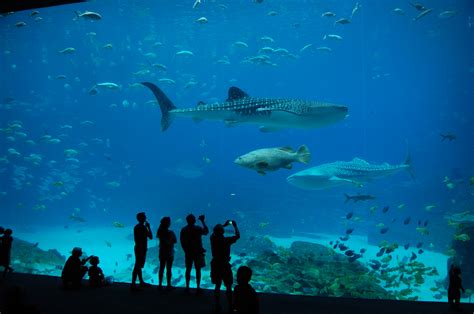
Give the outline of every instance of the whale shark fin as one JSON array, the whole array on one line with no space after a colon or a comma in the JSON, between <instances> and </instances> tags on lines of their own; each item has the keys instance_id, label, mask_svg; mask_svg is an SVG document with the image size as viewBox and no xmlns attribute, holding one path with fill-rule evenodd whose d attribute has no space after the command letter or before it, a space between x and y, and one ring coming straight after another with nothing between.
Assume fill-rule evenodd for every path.
<instances>
[{"instance_id":1,"label":"whale shark fin","mask_svg":"<svg viewBox=\"0 0 474 314\"><path fill-rule=\"evenodd\" d=\"M249 97L249 95L245 92L237 87L233 86L229 88L228 93L228 97L226 101L226 102L235 101L244 98Z\"/></svg>"},{"instance_id":2,"label":"whale shark fin","mask_svg":"<svg viewBox=\"0 0 474 314\"><path fill-rule=\"evenodd\" d=\"M169 112L174 109L176 109L176 107L172 102L161 89L154 84L149 82L142 82L141 84L145 86L151 90L159 104L161 111L162 115L161 122L161 130L164 131L170 127L172 120L171 116Z\"/></svg>"}]
</instances>

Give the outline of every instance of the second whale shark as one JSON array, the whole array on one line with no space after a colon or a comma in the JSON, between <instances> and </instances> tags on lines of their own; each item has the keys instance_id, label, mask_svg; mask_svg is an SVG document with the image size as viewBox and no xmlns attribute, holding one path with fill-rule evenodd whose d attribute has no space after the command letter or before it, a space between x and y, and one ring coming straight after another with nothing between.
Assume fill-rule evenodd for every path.
<instances>
[{"instance_id":1,"label":"second whale shark","mask_svg":"<svg viewBox=\"0 0 474 314\"><path fill-rule=\"evenodd\" d=\"M346 106L322 102L290 99L280 99L258 98L250 97L247 93L236 87L230 87L228 91L228 97L225 102L217 104L206 104L200 101L197 106L192 108L188 108L178 109L160 88L154 84L149 82L143 82L142 84L151 90L156 98L160 107L162 115L161 124L161 130L164 131L169 128L174 117L189 117L195 120L222 120L229 126L244 124L255 124L259 125L262 132L268 132L288 128L316 128L330 125L342 120L347 116L348 110Z\"/></svg>"},{"instance_id":2,"label":"second whale shark","mask_svg":"<svg viewBox=\"0 0 474 314\"><path fill-rule=\"evenodd\" d=\"M408 171L414 180L410 155L408 154L404 163L393 165L387 163L379 164L373 164L359 158L355 158L351 161L338 161L319 165L296 173L288 177L287 181L291 184L302 189L311 190L317 190L346 185L351 185L362 186L363 183L371 181L375 179L388 176L404 170Z\"/></svg>"}]
</instances>

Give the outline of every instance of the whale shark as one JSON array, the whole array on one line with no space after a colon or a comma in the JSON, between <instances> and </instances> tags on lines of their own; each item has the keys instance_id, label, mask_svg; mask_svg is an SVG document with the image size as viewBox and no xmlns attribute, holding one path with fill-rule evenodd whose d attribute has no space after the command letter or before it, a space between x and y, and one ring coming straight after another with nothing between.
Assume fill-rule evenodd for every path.
<instances>
[{"instance_id":1,"label":"whale shark","mask_svg":"<svg viewBox=\"0 0 474 314\"><path fill-rule=\"evenodd\" d=\"M311 190L317 190L346 185L352 185L361 186L366 182L372 181L374 179L386 177L406 169L414 179L411 164L411 160L410 155L407 155L405 162L397 165L391 165L387 163L377 164L372 164L360 158L355 158L351 161L338 161L319 165L296 173L288 177L287 181L291 184L302 189Z\"/></svg>"},{"instance_id":2,"label":"whale shark","mask_svg":"<svg viewBox=\"0 0 474 314\"><path fill-rule=\"evenodd\" d=\"M262 132L269 132L289 128L318 128L333 124L342 120L347 116L348 110L347 106L322 102L291 99L280 99L258 98L250 97L247 93L236 87L230 87L228 91L228 97L225 102L216 104L206 104L200 101L196 107L188 108L178 109L162 90L154 84L149 82L140 83L150 89L153 93L160 107L162 115L161 122L161 130L164 131L169 128L174 117L188 117L198 121L205 120L219 120L224 121L227 126L234 126L242 124L254 124L259 125Z\"/></svg>"}]
</instances>

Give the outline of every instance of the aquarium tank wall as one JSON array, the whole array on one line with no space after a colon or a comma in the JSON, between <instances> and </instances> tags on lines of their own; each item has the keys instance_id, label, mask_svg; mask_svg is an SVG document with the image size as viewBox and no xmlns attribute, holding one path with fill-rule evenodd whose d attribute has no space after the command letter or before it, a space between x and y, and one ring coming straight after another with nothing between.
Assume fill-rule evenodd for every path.
<instances>
[{"instance_id":1,"label":"aquarium tank wall","mask_svg":"<svg viewBox=\"0 0 474 314\"><path fill-rule=\"evenodd\" d=\"M73 247L82 247L85 256L98 255L102 269L117 282L130 282L133 263L133 230L138 212L145 211L155 236L161 217L171 216L171 228L178 236L188 214L204 214L211 231L214 225L230 219L237 221L242 237L232 248L233 274L241 264L250 266L254 272L252 283L259 292L322 296L434 301L446 301L448 266L460 265L465 289L462 302L470 302L474 284L474 166L474 115L473 2L468 0L380 1L257 0L115 1L109 0L3 13L0 19L1 86L0 109L0 226L14 230L11 265L16 272L58 276ZM150 240L143 278L149 283L157 284L158 242ZM184 286L184 257L178 241L173 271L172 285ZM208 266L211 254L208 235L203 238ZM203 277L204 288L212 288L207 265ZM233 227L226 227L226 235L233 235Z\"/></svg>"}]
</instances>

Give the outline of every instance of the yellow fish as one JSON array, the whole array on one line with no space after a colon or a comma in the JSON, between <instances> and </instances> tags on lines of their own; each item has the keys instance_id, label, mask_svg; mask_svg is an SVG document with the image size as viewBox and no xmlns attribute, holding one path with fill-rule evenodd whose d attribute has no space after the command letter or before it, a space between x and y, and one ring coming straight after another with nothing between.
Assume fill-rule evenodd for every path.
<instances>
[{"instance_id":1,"label":"yellow fish","mask_svg":"<svg viewBox=\"0 0 474 314\"><path fill-rule=\"evenodd\" d=\"M417 227L416 230L417 231L422 235L429 235L429 232L427 228L425 227Z\"/></svg>"},{"instance_id":2,"label":"yellow fish","mask_svg":"<svg viewBox=\"0 0 474 314\"><path fill-rule=\"evenodd\" d=\"M470 238L468 234L464 233L462 234L460 234L454 235L454 239L460 241L466 242L470 240Z\"/></svg>"},{"instance_id":3,"label":"yellow fish","mask_svg":"<svg viewBox=\"0 0 474 314\"><path fill-rule=\"evenodd\" d=\"M425 206L425 210L427 211L431 211L432 209L436 207L436 205L433 204Z\"/></svg>"}]
</instances>

